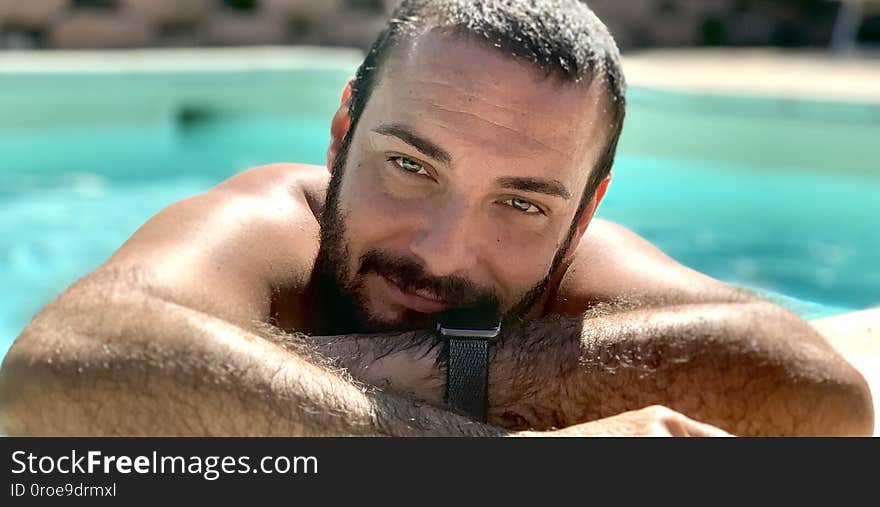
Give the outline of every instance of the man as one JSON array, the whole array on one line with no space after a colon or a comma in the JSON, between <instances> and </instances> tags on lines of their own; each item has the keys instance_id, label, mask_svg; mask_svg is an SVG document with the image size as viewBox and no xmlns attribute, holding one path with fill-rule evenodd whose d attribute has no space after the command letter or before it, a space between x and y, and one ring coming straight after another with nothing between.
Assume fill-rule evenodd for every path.
<instances>
[{"instance_id":1,"label":"man","mask_svg":"<svg viewBox=\"0 0 880 507\"><path fill-rule=\"evenodd\" d=\"M147 223L100 268L74 285L35 318L8 353L0 381L0 407L6 434L509 435L868 435L873 427L870 396L863 378L805 323L788 312L677 264L630 230L592 218L607 189L624 114L624 86L617 49L604 26L583 3L572 0L484 1L404 1L345 91L333 122L326 168L283 164L254 169L236 176L207 193L170 206ZM430 329L441 312L489 300L504 314L501 338L489 347L487 424L460 415L444 401L449 353Z\"/></svg>"}]
</instances>

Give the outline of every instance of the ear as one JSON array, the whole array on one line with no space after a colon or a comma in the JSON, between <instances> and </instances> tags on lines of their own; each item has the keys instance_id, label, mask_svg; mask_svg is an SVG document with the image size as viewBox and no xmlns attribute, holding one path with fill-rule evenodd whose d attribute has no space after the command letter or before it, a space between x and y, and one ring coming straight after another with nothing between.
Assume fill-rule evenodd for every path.
<instances>
[{"instance_id":1,"label":"ear","mask_svg":"<svg viewBox=\"0 0 880 507\"><path fill-rule=\"evenodd\" d=\"M581 240L593 218L598 207L605 195L614 173L609 173L609 175L600 182L591 200L587 205L577 223L577 229L564 256L564 262L569 262L572 260Z\"/></svg>"},{"instance_id":2,"label":"ear","mask_svg":"<svg viewBox=\"0 0 880 507\"><path fill-rule=\"evenodd\" d=\"M344 88L342 94L340 105L331 122L331 138L327 153L327 167L328 171L332 171L333 163L341 147L343 140L347 134L351 126L350 107L352 92L352 86L354 82L354 78L350 78Z\"/></svg>"}]
</instances>

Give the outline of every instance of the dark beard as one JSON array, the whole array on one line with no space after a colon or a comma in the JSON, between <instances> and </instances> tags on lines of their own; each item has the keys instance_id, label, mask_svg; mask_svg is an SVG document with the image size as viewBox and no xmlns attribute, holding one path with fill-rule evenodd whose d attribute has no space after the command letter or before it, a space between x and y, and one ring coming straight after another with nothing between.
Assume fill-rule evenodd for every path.
<instances>
[{"instance_id":1,"label":"dark beard","mask_svg":"<svg viewBox=\"0 0 880 507\"><path fill-rule=\"evenodd\" d=\"M367 302L361 299L362 285L353 280L368 274L380 275L392 281L405 290L429 289L442 300L455 307L498 307L498 298L491 290L479 287L464 278L455 276L435 277L428 274L423 266L415 260L379 250L367 251L359 261L356 276L352 276L348 268L350 255L346 240L345 219L339 207L339 196L353 132L353 128L344 140L333 163L332 172L320 221L320 245L312 280L314 299L313 324L320 335L334 335L391 332L434 328L437 317L407 309L398 323L379 322L366 312ZM545 277L528 291L513 305L500 315L503 320L523 318L535 305L544 293L561 263L575 230L573 225L565 242L555 255L551 268Z\"/></svg>"}]
</instances>

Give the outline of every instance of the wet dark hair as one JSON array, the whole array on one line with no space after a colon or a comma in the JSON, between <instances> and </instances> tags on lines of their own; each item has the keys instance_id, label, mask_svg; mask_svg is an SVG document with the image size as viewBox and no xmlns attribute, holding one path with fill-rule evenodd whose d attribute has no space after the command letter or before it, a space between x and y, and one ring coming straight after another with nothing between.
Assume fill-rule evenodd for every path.
<instances>
[{"instance_id":1,"label":"wet dark hair","mask_svg":"<svg viewBox=\"0 0 880 507\"><path fill-rule=\"evenodd\" d=\"M403 0L368 52L354 79L350 107L351 127L342 147L345 152L381 74L383 65L400 44L425 29L436 30L455 36L483 42L487 46L531 63L551 76L555 76L569 82L584 83L586 87L599 80L604 87L609 111L610 129L603 153L589 179L576 217L580 216L599 184L609 173L612 167L625 115L625 93L626 87L617 46L606 27L582 0Z\"/></svg>"}]
</instances>

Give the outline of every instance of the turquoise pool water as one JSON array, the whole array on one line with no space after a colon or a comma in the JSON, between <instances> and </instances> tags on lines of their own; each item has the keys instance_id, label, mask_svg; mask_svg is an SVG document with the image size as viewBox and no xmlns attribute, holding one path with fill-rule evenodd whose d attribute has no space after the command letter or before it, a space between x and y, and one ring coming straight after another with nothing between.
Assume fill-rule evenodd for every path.
<instances>
[{"instance_id":1,"label":"turquoise pool water","mask_svg":"<svg viewBox=\"0 0 880 507\"><path fill-rule=\"evenodd\" d=\"M791 107L780 113L775 102L749 100L746 109L723 99L702 100L703 107L691 107L698 99L633 89L631 107L612 186L599 214L633 228L683 263L728 282L783 295L783 302L805 317L817 317L880 304L880 227L880 177L875 170L880 154L874 140L880 139L880 116L872 106L847 110L807 107L792 116ZM209 105L161 107L161 113L129 114L119 96L111 98L113 114L88 122L65 116L64 121L0 120L0 357L35 313L74 280L99 265L147 218L172 202L207 189L236 172L258 164L281 161L322 163L326 148L329 119L336 107L337 90L348 73L332 72L297 89L301 107L285 93L285 108L214 110ZM42 85L48 98L70 87L64 79ZM227 78L239 83L248 81L238 74Z\"/></svg>"}]
</instances>

